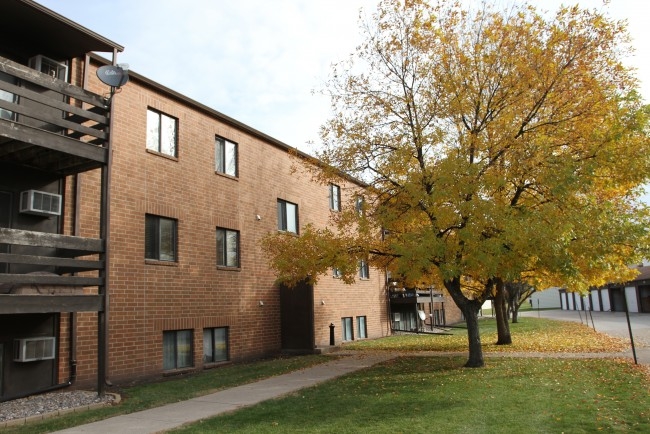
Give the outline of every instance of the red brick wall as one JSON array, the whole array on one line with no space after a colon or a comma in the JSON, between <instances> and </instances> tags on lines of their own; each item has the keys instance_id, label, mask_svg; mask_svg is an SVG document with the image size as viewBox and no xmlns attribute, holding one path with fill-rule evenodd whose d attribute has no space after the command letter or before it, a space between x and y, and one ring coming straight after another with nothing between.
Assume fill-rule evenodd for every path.
<instances>
[{"instance_id":1,"label":"red brick wall","mask_svg":"<svg viewBox=\"0 0 650 434\"><path fill-rule=\"evenodd\" d=\"M329 217L328 186L311 182L308 175L292 172L293 159L287 152L132 79L114 98L111 210L108 377L114 382L162 375L162 335L165 330L192 329L194 334L194 367L202 368L202 328L229 326L231 360L239 360L262 356L280 350L279 290L274 286L275 279L259 246L260 239L266 234L277 230L277 198L298 204L300 224L326 225ZM326 275L315 288L315 325L317 346L329 344L329 322L337 326L337 344L340 340L340 318L346 316L355 316L367 316L369 338L383 336L389 333L383 277L377 270L371 270L370 278L349 287ZM164 263L144 260L144 226L147 213L178 219L178 262ZM170 158L146 151L146 115L148 106L178 119L178 157ZM94 362L96 355L96 315L80 314L79 319L79 381L95 381ZM216 226L240 231L241 268L236 270L219 269L216 265ZM100 193L98 171L81 176L82 235L95 235L99 216L94 202ZM235 179L215 173L215 134L238 144L239 177ZM92 91L103 94L107 91L92 74Z\"/></svg>"}]
</instances>

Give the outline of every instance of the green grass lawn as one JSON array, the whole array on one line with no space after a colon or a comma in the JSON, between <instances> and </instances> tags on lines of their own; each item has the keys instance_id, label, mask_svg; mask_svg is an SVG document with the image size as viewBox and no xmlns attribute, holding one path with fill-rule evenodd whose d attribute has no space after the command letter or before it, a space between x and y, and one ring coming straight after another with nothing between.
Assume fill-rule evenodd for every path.
<instances>
[{"instance_id":1,"label":"green grass lawn","mask_svg":"<svg viewBox=\"0 0 650 434\"><path fill-rule=\"evenodd\" d=\"M190 426L186 432L359 432L494 432L566 432L625 431L650 432L649 382L646 371L625 361L571 359L535 358L507 358L507 352L528 351L552 353L618 351L629 347L625 341L607 337L581 324L526 317L511 326L513 346L496 346L495 319L484 318L480 322L483 347L486 353L504 352L504 357L486 359L486 368L462 369L466 356L411 357L417 351L467 351L466 329L451 329L451 335L405 335L345 344L344 349L368 351L395 351L404 356L383 365L309 389L284 399L268 401L257 406ZM245 364L234 364L191 375L116 390L123 398L119 405L61 416L37 423L1 430L8 433L45 433L186 399L295 370L331 359L332 356L301 356L266 360Z\"/></svg>"},{"instance_id":2,"label":"green grass lawn","mask_svg":"<svg viewBox=\"0 0 650 434\"><path fill-rule=\"evenodd\" d=\"M184 427L172 432L181 433L396 433L539 433L650 432L650 404L648 384L643 371L631 363L612 360L491 358L486 368L475 369L461 368L464 362L462 357L415 357L404 356L366 370L304 390L282 399L267 401L252 407Z\"/></svg>"},{"instance_id":3,"label":"green grass lawn","mask_svg":"<svg viewBox=\"0 0 650 434\"><path fill-rule=\"evenodd\" d=\"M421 351L446 352L467 351L466 329L450 329L451 335L408 334L346 344L345 349L369 351L391 351L401 353L401 357L366 370L305 390L284 398L265 402L250 408L192 424L173 432L186 433L230 432L235 433L385 433L541 433L650 432L650 377L646 368L633 365L629 360L552 358L553 353L614 352L629 348L625 341L599 334L583 324L523 317L518 324L511 324L513 346L496 346L496 324L494 319L481 319L482 346L486 353L503 353L503 357L486 359L486 367L477 369L461 368L467 359L463 356L412 355ZM510 358L507 353L524 352L549 353L545 358Z\"/></svg>"},{"instance_id":4,"label":"green grass lawn","mask_svg":"<svg viewBox=\"0 0 650 434\"><path fill-rule=\"evenodd\" d=\"M44 433L67 428L95 421L122 414L130 413L211 393L219 390L252 382L293 371L331 360L331 356L311 355L296 357L281 357L262 360L251 363L234 364L204 371L197 374L175 377L171 377L164 381L111 390L121 395L123 401L118 405L63 415L40 422L6 428L1 430L4 433Z\"/></svg>"}]
</instances>

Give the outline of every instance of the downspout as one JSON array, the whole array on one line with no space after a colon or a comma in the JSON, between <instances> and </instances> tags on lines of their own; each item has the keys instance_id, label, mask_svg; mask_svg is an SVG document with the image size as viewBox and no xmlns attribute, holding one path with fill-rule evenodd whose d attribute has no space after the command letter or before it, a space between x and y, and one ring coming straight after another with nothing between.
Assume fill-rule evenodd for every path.
<instances>
[{"instance_id":1,"label":"downspout","mask_svg":"<svg viewBox=\"0 0 650 434\"><path fill-rule=\"evenodd\" d=\"M77 372L77 312L70 312L69 317L69 340L70 344L69 361L69 367L70 377L69 384L73 384L76 380ZM74 175L75 191L75 203L74 212L73 235L78 237L80 233L81 194L82 179L78 173ZM90 60L88 53L86 53L84 59L82 79L82 88L87 89L89 69L88 67Z\"/></svg>"},{"instance_id":2,"label":"downspout","mask_svg":"<svg viewBox=\"0 0 650 434\"><path fill-rule=\"evenodd\" d=\"M69 384L73 384L76 380L77 372L77 312L69 312L69 340L70 344L69 359L69 369L70 375ZM78 173L74 175L75 195L74 220L73 227L73 236L80 236L80 224L82 179ZM88 66L90 61L90 56L86 52L84 59L81 88L86 89L87 87L89 70Z\"/></svg>"}]
</instances>

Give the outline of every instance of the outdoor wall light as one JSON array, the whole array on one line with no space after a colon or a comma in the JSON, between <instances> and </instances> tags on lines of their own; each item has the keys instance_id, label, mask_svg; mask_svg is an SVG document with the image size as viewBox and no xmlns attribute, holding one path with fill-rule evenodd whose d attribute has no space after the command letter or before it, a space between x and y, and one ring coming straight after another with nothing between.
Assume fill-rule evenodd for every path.
<instances>
[{"instance_id":1,"label":"outdoor wall light","mask_svg":"<svg viewBox=\"0 0 650 434\"><path fill-rule=\"evenodd\" d=\"M325 301L323 300L321 300L321 305L325 305Z\"/></svg>"},{"instance_id":2,"label":"outdoor wall light","mask_svg":"<svg viewBox=\"0 0 650 434\"><path fill-rule=\"evenodd\" d=\"M264 306L264 303L261 299L259 302L259 306Z\"/></svg>"}]
</instances>

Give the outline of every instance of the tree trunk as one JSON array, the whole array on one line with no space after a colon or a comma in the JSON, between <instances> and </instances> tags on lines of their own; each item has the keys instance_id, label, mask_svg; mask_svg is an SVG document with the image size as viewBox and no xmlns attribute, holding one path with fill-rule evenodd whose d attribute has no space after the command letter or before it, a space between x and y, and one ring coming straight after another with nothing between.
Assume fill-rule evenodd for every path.
<instances>
[{"instance_id":1,"label":"tree trunk","mask_svg":"<svg viewBox=\"0 0 650 434\"><path fill-rule=\"evenodd\" d=\"M519 305L516 303L515 302L512 306L512 318L511 322L514 323L518 323L518 315Z\"/></svg>"},{"instance_id":2,"label":"tree trunk","mask_svg":"<svg viewBox=\"0 0 650 434\"><path fill-rule=\"evenodd\" d=\"M468 337L469 355L468 361L463 365L466 367L475 368L484 366L484 361L482 351L479 326L478 321L478 312L481 307L481 303L473 303L470 300L461 310L465 317L467 328Z\"/></svg>"},{"instance_id":3,"label":"tree trunk","mask_svg":"<svg viewBox=\"0 0 650 434\"><path fill-rule=\"evenodd\" d=\"M512 340L509 327L507 310L506 299L506 292L504 283L502 279L495 279L496 286L495 305L495 309L497 328L498 336L497 345L508 345L512 343Z\"/></svg>"},{"instance_id":4,"label":"tree trunk","mask_svg":"<svg viewBox=\"0 0 650 434\"><path fill-rule=\"evenodd\" d=\"M461 290L459 277L444 282L445 286L456 304L464 315L467 327L469 356L468 360L464 366L474 368L484 366L484 361L482 351L479 326L478 321L478 313L482 305L482 300L472 300L465 297Z\"/></svg>"}]
</instances>

